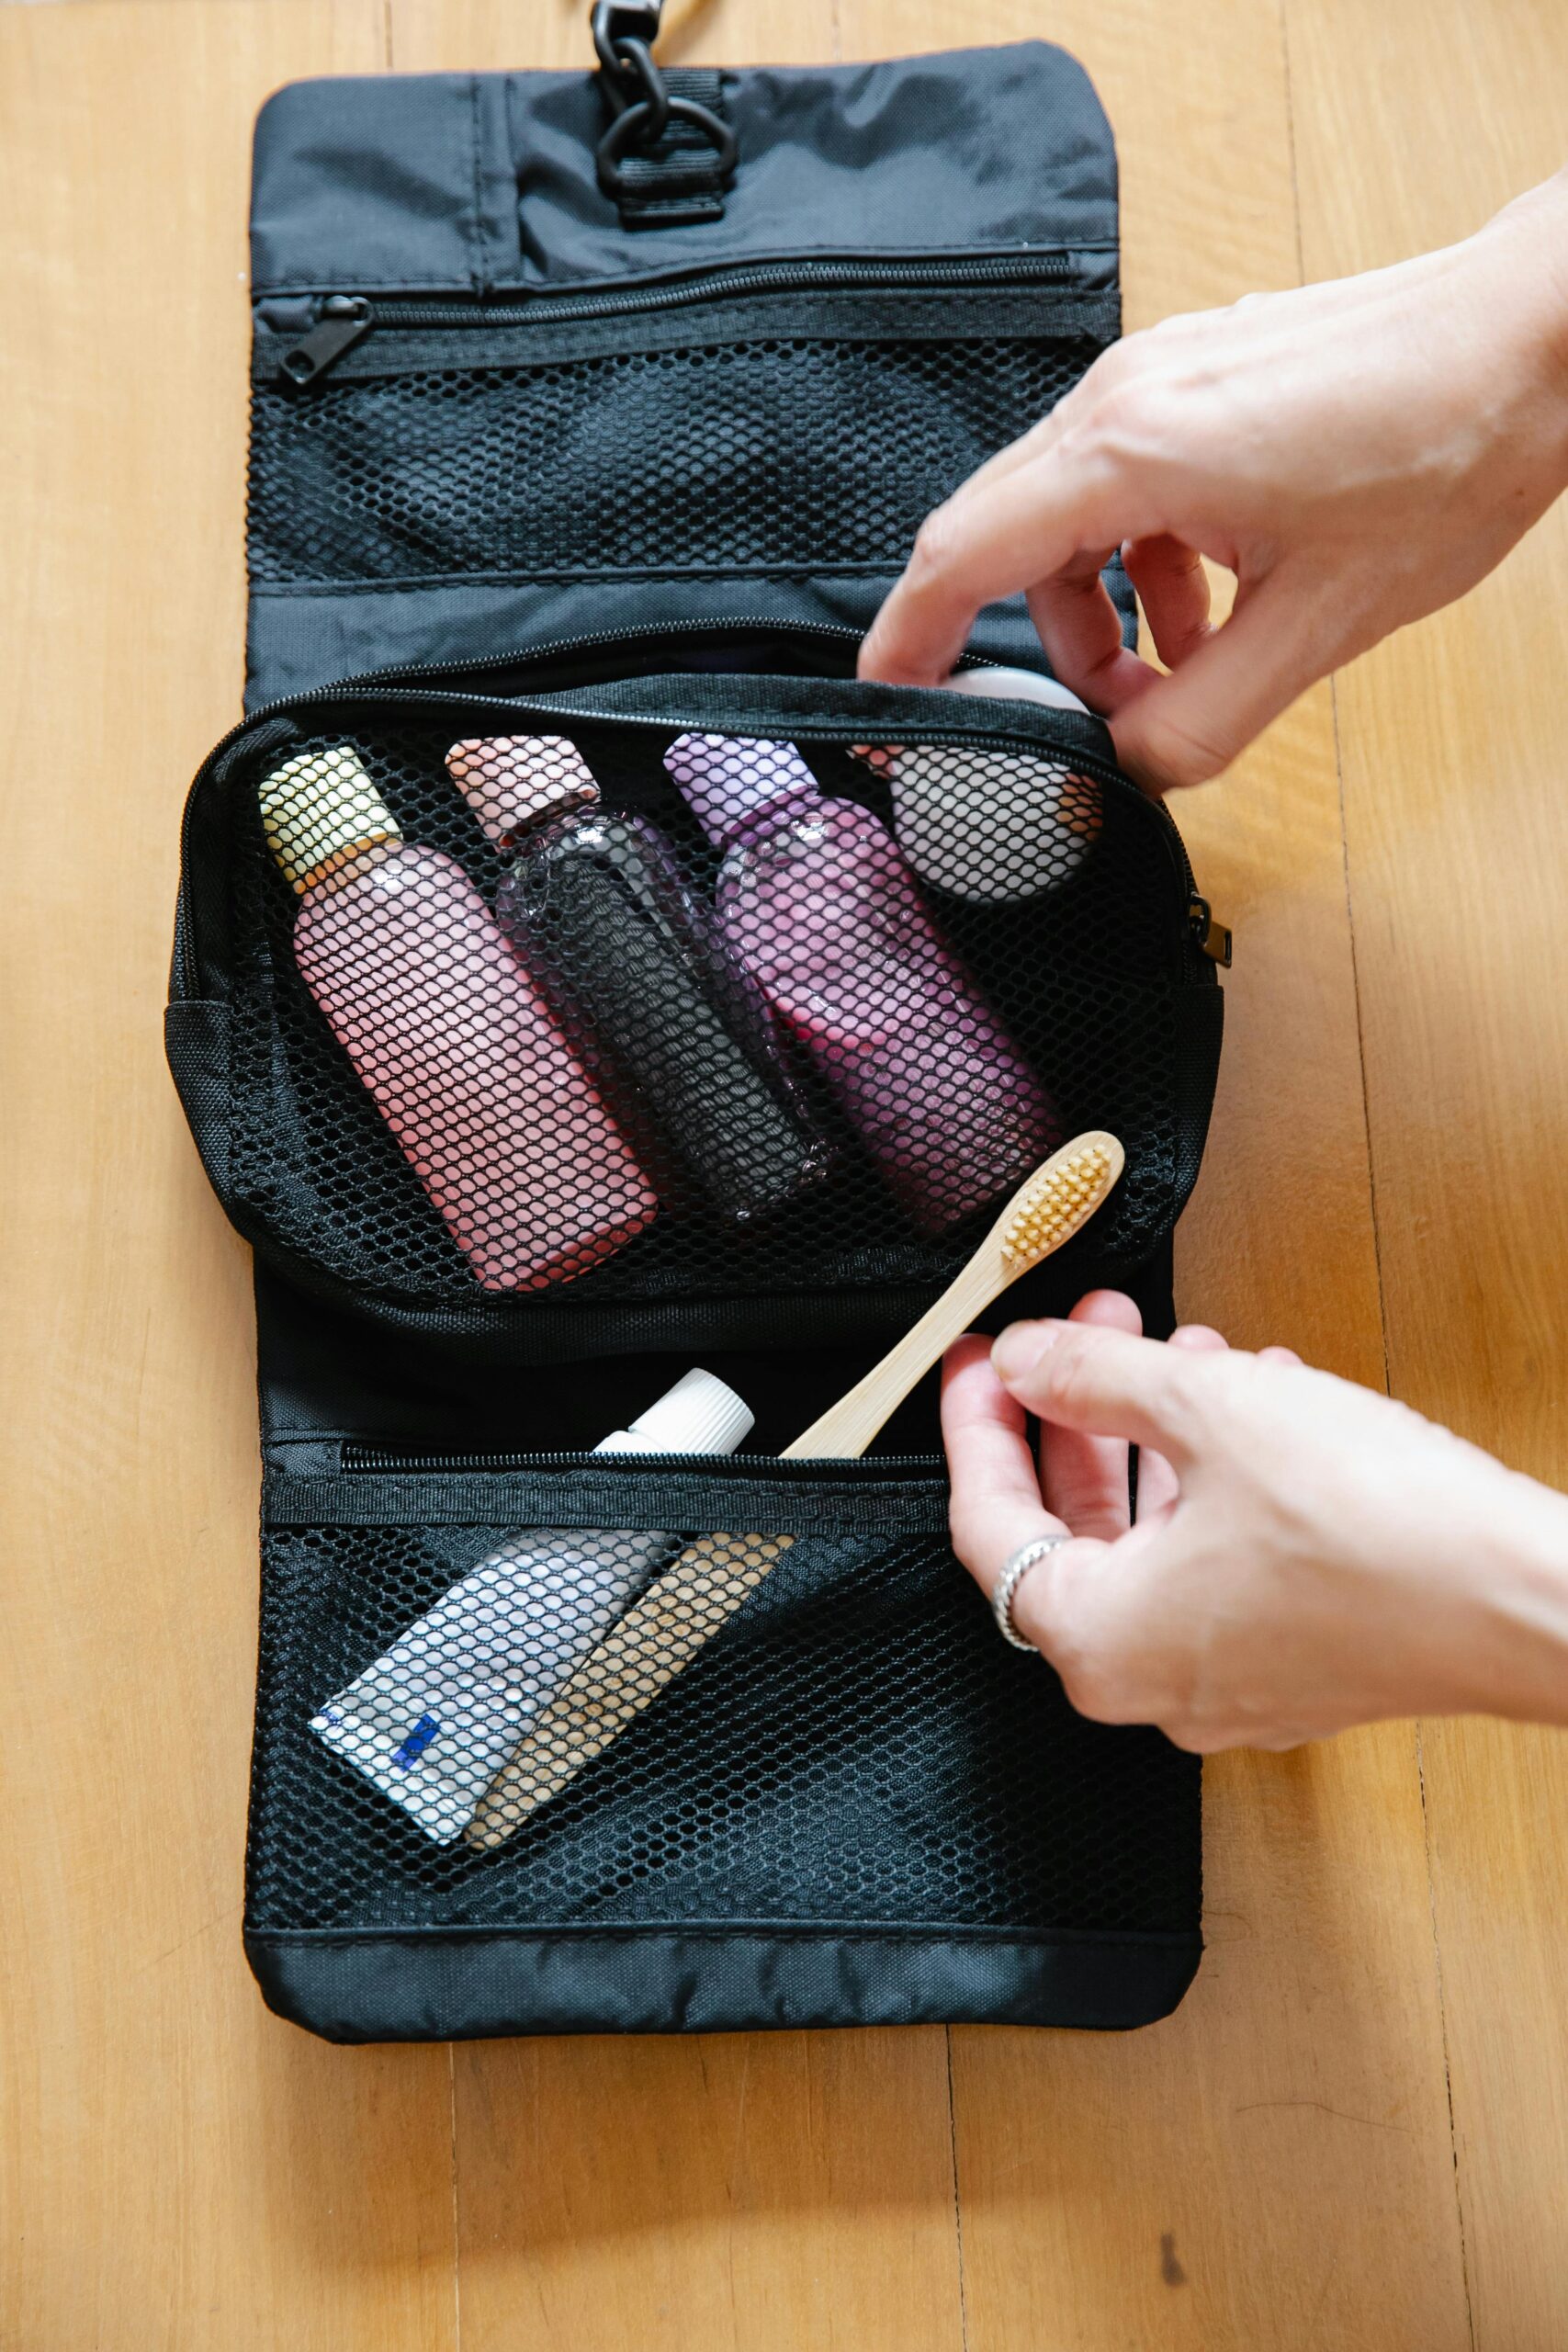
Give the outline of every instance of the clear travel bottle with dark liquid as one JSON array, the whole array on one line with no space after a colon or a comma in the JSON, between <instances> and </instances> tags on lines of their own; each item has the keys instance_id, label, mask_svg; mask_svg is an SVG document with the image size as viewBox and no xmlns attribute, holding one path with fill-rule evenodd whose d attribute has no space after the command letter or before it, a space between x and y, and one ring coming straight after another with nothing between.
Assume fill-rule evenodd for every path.
<instances>
[{"instance_id":1,"label":"clear travel bottle with dark liquid","mask_svg":"<svg viewBox=\"0 0 1568 2352\"><path fill-rule=\"evenodd\" d=\"M824 1173L831 1156L782 1060L771 1017L760 993L727 954L710 921L685 885L667 842L645 818L605 811L594 778L573 744L557 737L465 741L447 753L448 769L490 839L512 860L497 898L495 914L626 1126L668 1206L702 1208L737 1225L773 1214Z\"/></svg>"}]
</instances>

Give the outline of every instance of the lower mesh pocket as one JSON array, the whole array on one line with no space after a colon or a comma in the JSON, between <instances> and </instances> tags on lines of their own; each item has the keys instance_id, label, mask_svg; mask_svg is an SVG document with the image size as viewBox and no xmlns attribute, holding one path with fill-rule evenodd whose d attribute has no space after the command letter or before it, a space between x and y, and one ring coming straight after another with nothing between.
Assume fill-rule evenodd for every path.
<instances>
[{"instance_id":1,"label":"lower mesh pocket","mask_svg":"<svg viewBox=\"0 0 1568 2352\"><path fill-rule=\"evenodd\" d=\"M754 1923L1170 1932L1196 1925L1196 1766L1151 1731L1095 1727L1073 1714L1048 1668L1008 1650L941 1532L941 1482L900 1483L867 1465L863 1496L844 1500L855 1477L789 1482L770 1513L732 1477L628 1472L627 1529L461 1523L287 1526L265 1537L261 1676L250 1841L249 1925L257 1931Z\"/></svg>"}]
</instances>

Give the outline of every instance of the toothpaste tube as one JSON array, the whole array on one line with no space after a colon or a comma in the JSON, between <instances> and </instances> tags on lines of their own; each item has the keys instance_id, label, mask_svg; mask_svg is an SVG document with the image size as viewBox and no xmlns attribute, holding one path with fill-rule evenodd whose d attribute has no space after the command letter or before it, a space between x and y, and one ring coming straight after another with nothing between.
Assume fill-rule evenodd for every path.
<instances>
[{"instance_id":1,"label":"toothpaste tube","mask_svg":"<svg viewBox=\"0 0 1568 2352\"><path fill-rule=\"evenodd\" d=\"M660 1532L546 1529L521 1533L484 1559L311 1719L310 1729L439 1844L457 1840L533 1720L656 1574L681 1552L684 1537ZM727 1454L750 1432L753 1417L739 1397L712 1374L694 1370L631 1424L603 1441L595 1453Z\"/></svg>"}]
</instances>

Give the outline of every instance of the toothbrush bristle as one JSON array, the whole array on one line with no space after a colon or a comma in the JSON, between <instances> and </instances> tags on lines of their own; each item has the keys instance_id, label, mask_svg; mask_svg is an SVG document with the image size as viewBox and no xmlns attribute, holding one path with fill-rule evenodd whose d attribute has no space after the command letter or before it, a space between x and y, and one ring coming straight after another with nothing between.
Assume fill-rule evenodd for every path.
<instances>
[{"instance_id":1,"label":"toothbrush bristle","mask_svg":"<svg viewBox=\"0 0 1568 2352\"><path fill-rule=\"evenodd\" d=\"M1001 1244L1003 1258L1014 1263L1032 1264L1071 1236L1103 1198L1113 1174L1111 1159L1101 1145L1088 1146L1054 1167L1043 1171L1017 1204L1002 1233Z\"/></svg>"}]
</instances>

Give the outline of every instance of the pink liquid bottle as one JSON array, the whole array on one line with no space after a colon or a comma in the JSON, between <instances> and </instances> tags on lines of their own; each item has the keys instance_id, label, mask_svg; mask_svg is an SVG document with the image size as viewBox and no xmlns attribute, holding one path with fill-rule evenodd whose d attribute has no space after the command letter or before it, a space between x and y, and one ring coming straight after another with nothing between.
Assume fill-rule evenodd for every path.
<instances>
[{"instance_id":1,"label":"pink liquid bottle","mask_svg":"<svg viewBox=\"0 0 1568 2352\"><path fill-rule=\"evenodd\" d=\"M644 1231L656 1214L657 1199L524 967L459 864L434 848L407 844L351 747L295 757L267 776L259 792L266 841L300 899L293 942L300 974L457 1243L487 1291L535 1290L576 1277Z\"/></svg>"},{"instance_id":2,"label":"pink liquid bottle","mask_svg":"<svg viewBox=\"0 0 1568 2352\"><path fill-rule=\"evenodd\" d=\"M958 956L935 926L898 848L884 825L858 802L826 797L793 745L685 734L669 747L664 763L711 840L727 853L717 883L717 913L726 942L816 1065L912 1222L928 1234L943 1231L1015 1184L1064 1138L1059 1121L1036 1079Z\"/></svg>"}]
</instances>

